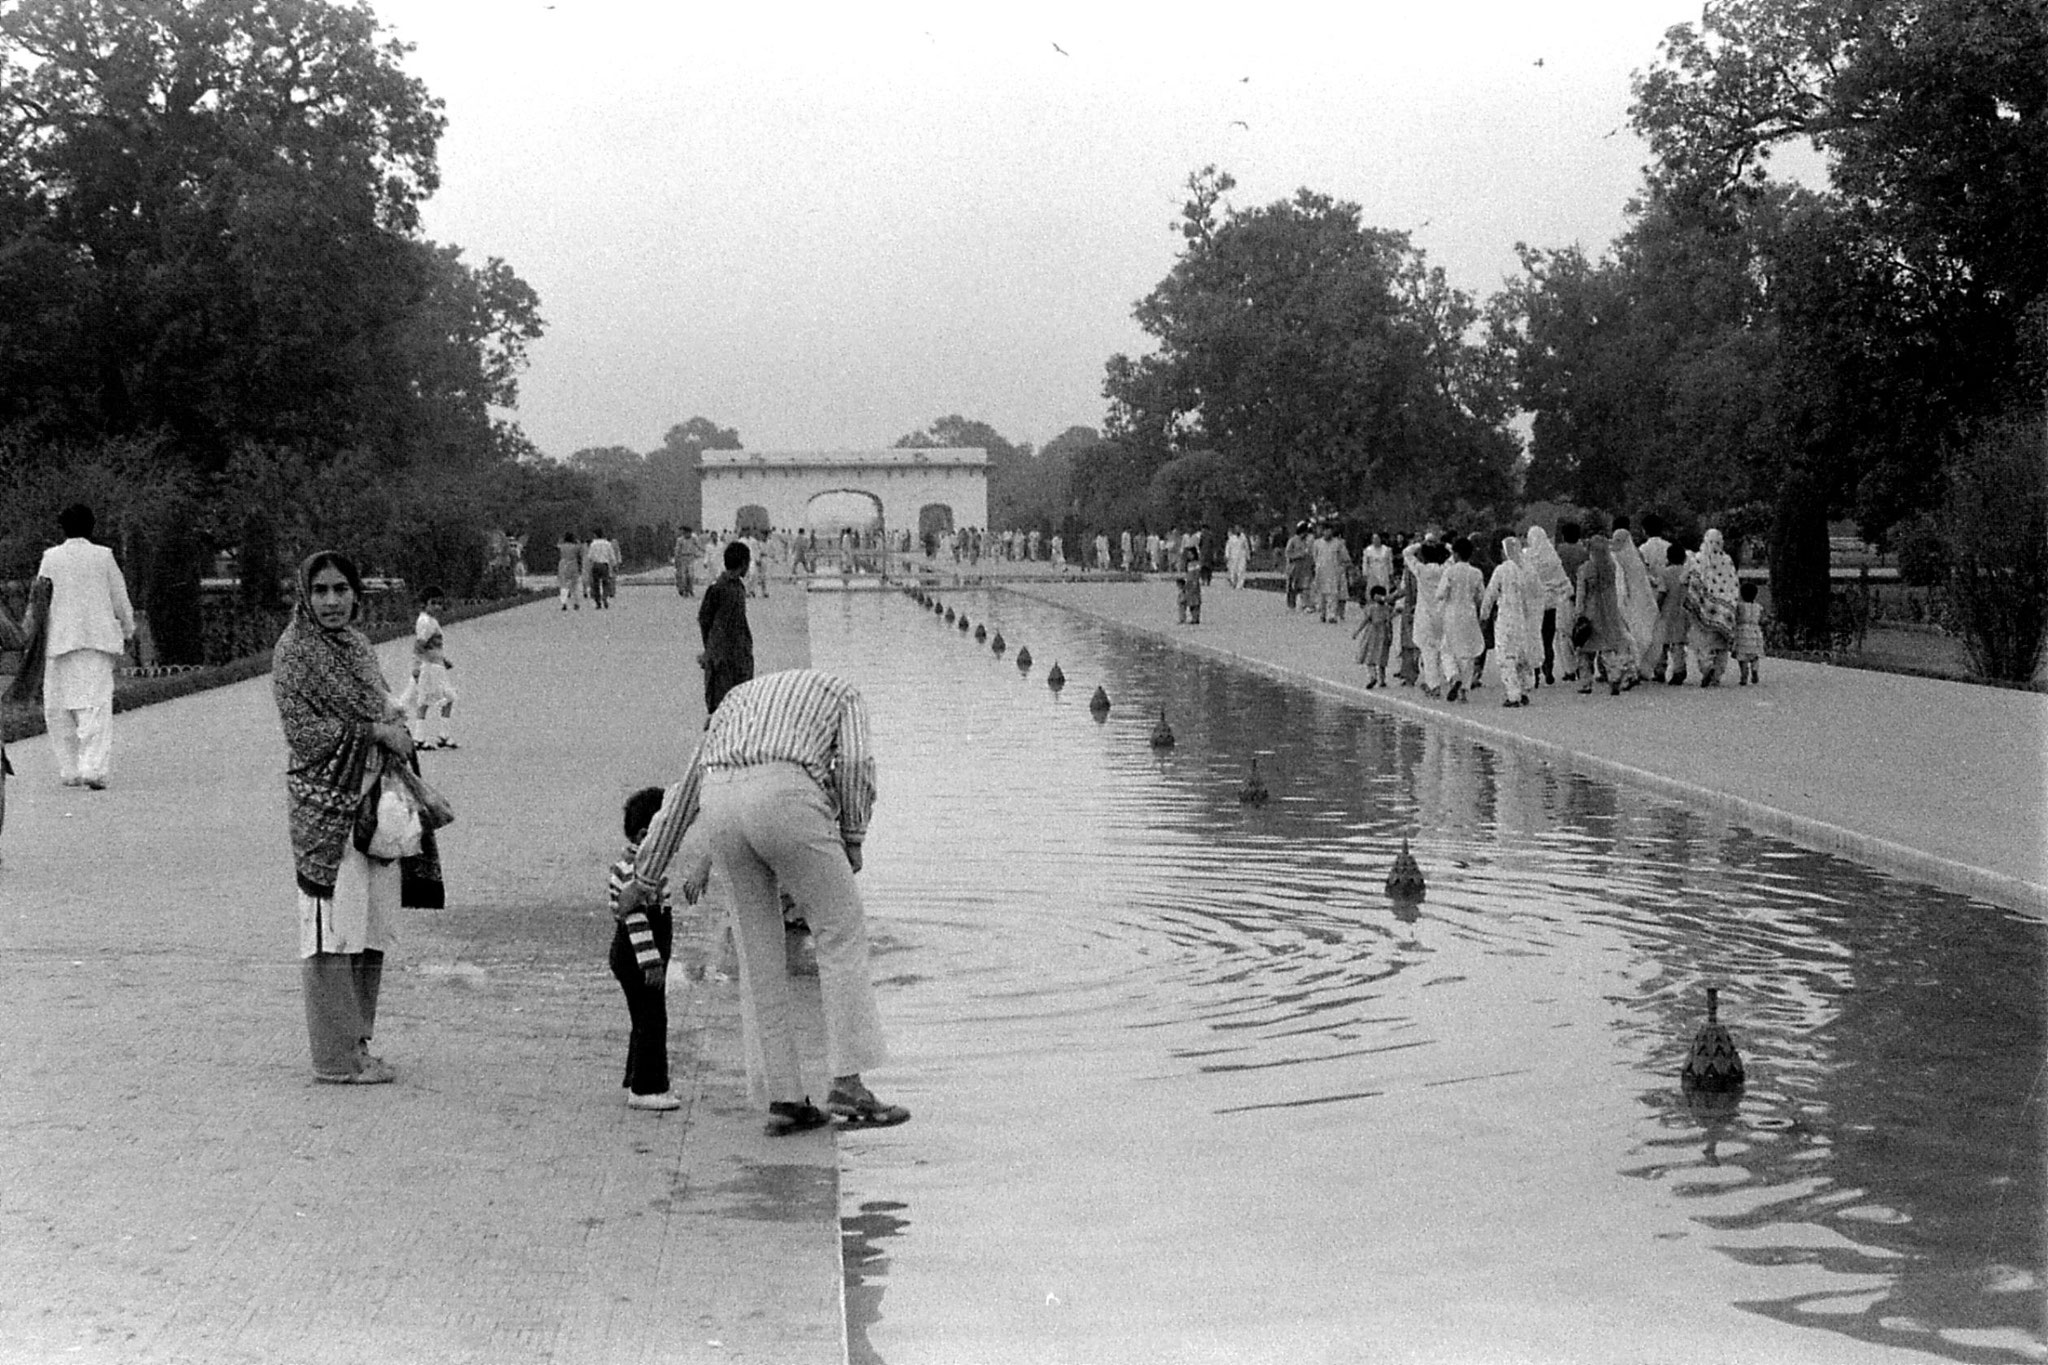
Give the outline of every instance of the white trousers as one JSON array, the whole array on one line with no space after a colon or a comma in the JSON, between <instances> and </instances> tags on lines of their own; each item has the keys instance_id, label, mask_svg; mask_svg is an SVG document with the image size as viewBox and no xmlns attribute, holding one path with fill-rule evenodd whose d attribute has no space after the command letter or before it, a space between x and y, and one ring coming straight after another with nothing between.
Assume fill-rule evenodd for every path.
<instances>
[{"instance_id":1,"label":"white trousers","mask_svg":"<svg viewBox=\"0 0 2048 1365\"><path fill-rule=\"evenodd\" d=\"M742 995L743 1037L750 1097L755 1105L800 1100L817 1092L805 1083L791 1001L780 894L786 890L805 914L816 950L824 1020L827 1076L860 1074L887 1056L871 981L864 907L824 792L800 766L779 763L732 770L707 770L702 791L702 815L713 858L730 892Z\"/></svg>"},{"instance_id":2,"label":"white trousers","mask_svg":"<svg viewBox=\"0 0 2048 1365\"><path fill-rule=\"evenodd\" d=\"M99 650L82 649L51 657L45 665L44 712L47 732L60 777L66 782L104 781L109 775L111 753L115 656Z\"/></svg>"}]
</instances>

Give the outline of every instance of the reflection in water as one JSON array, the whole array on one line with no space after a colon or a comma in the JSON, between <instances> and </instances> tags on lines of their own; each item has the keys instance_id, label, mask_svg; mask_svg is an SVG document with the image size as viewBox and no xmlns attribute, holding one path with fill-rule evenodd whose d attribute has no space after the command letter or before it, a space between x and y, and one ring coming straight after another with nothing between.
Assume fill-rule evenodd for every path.
<instances>
[{"instance_id":1,"label":"reflection in water","mask_svg":"<svg viewBox=\"0 0 2048 1365\"><path fill-rule=\"evenodd\" d=\"M898 1214L908 1206L898 1201L872 1200L859 1204L859 1214L841 1218L845 1308L849 1365L883 1365L883 1360L870 1338L870 1330L882 1320L881 1307L888 1266L887 1251L878 1244L901 1233L911 1222Z\"/></svg>"},{"instance_id":2,"label":"reflection in water","mask_svg":"<svg viewBox=\"0 0 2048 1365\"><path fill-rule=\"evenodd\" d=\"M856 679L873 704L883 790L865 876L897 1063L885 1075L920 1115L907 1133L846 1145L845 1190L918 1202L918 1232L859 1266L864 1327L895 1363L957 1357L1171 1359L1333 1351L1406 1321L1428 1321L1449 1357L1591 1358L1791 1358L1814 1328L1853 1360L1855 1342L1961 1361L2040 1359L2044 932L2040 923L1770 840L1725 820L1187 656L1022 598L961 596L972 616L1067 673L1061 694L898 599L813 596L813 658ZM1751 1075L1739 1103L1688 1104L1676 1077L1712 983ZM1422 905L1390 903L1380 886L1405 834L1430 881ZM1586 1307L1649 1340L1585 1341ZM1249 808L1236 795L1254 755L1272 800ZM1146 740L1163 707L1179 744L1156 752ZM895 1305L886 1329L873 1311L885 1265ZM1514 1336L1483 1335L1499 1304L1513 1305ZM1093 724L1085 700L1100 683L1116 708ZM995 1207L1005 1234L982 1239Z\"/></svg>"}]
</instances>

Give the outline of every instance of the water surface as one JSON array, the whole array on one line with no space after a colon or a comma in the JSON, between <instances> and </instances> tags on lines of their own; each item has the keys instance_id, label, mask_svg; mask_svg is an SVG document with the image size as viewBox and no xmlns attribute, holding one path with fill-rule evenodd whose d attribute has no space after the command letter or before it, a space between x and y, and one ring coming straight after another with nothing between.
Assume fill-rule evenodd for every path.
<instances>
[{"instance_id":1,"label":"water surface","mask_svg":"<svg viewBox=\"0 0 2048 1365\"><path fill-rule=\"evenodd\" d=\"M873 1079L918 1114L907 1128L841 1139L849 1330L857 1362L2040 1360L2044 929L2038 922L1763 837L1734 823L1200 659L1024 598L957 592L946 600L1008 638L1004 657L897 594L812 595L813 660L857 679L872 705L883 787L864 875L894 1061ZM1713 983L1750 1068L1739 1104L1689 1107L1675 1079ZM1395 906L1380 888L1401 837L1411 838L1430 885L1421 906ZM1237 792L1254 755L1273 797L1262 809L1240 805ZM1162 752L1147 742L1163 708L1178 742ZM1115 702L1104 722L1086 708L1097 683ZM1056 660L1070 681L1057 695L1044 680Z\"/></svg>"}]
</instances>

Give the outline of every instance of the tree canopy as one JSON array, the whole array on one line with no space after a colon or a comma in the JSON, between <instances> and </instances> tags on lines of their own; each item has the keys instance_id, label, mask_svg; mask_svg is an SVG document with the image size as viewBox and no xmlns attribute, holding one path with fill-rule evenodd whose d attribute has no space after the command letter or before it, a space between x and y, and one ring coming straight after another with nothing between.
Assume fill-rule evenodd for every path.
<instances>
[{"instance_id":1,"label":"tree canopy","mask_svg":"<svg viewBox=\"0 0 2048 1365\"><path fill-rule=\"evenodd\" d=\"M1780 617L1798 634L1821 634L1827 625L1827 518L1852 513L1873 540L1913 512L1940 506L1957 462L2024 413L2038 419L2048 388L2048 17L2037 0L1716 0L1701 21L1667 31L1659 64L1637 75L1631 119L1655 153L1626 232L1605 257L1522 248L1523 275L1493 302L1491 322L1502 351L1512 355L1519 403L1535 415L1527 492L1613 508L1655 506L1701 516L1754 505L1770 508L1773 592ZM1772 152L1803 141L1826 156L1827 187L1816 190L1771 177Z\"/></svg>"},{"instance_id":2,"label":"tree canopy","mask_svg":"<svg viewBox=\"0 0 2048 1365\"><path fill-rule=\"evenodd\" d=\"M366 7L311 0L17 0L0 16L0 421L36 440L150 437L200 470L217 473L238 444L267 442L323 458L348 449L370 449L389 464L487 461L521 452L523 440L489 411L512 406L527 343L541 334L536 296L500 259L468 267L457 250L419 239L420 204L435 190L442 107L401 65L408 47L386 36Z\"/></svg>"},{"instance_id":3,"label":"tree canopy","mask_svg":"<svg viewBox=\"0 0 2048 1365\"><path fill-rule=\"evenodd\" d=\"M1168 276L1134 308L1134 317L1159 345L1151 355L1112 357L1105 368L1109 439L1148 477L1175 457L1203 449L1236 464L1251 495L1275 510L1319 504L1349 512L1393 491L1438 505L1487 505L1510 498L1518 443L1506 427L1511 394L1504 365L1478 333L1479 309L1468 295L1452 287L1403 233L1365 225L1359 207L1304 188L1289 200L1240 211L1223 201L1236 182L1210 166L1193 175L1178 230L1186 245Z\"/></svg>"}]
</instances>

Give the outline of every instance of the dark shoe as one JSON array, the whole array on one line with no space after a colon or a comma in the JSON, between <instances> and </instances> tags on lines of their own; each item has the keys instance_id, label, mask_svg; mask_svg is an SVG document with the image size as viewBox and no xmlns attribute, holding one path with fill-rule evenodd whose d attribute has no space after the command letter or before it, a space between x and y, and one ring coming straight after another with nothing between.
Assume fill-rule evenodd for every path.
<instances>
[{"instance_id":1,"label":"dark shoe","mask_svg":"<svg viewBox=\"0 0 2048 1365\"><path fill-rule=\"evenodd\" d=\"M1621 695L1622 687L1619 682L1610 682L1610 695L1615 696Z\"/></svg>"},{"instance_id":2,"label":"dark shoe","mask_svg":"<svg viewBox=\"0 0 2048 1365\"><path fill-rule=\"evenodd\" d=\"M912 1116L906 1108L882 1103L863 1084L851 1089L842 1089L835 1086L828 1097L828 1109L844 1128L858 1128L894 1126L907 1121Z\"/></svg>"},{"instance_id":3,"label":"dark shoe","mask_svg":"<svg viewBox=\"0 0 2048 1365\"><path fill-rule=\"evenodd\" d=\"M831 1121L830 1116L806 1099L800 1102L779 1101L769 1104L770 1120L763 1130L767 1135L773 1137L790 1135L823 1127Z\"/></svg>"}]
</instances>

